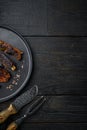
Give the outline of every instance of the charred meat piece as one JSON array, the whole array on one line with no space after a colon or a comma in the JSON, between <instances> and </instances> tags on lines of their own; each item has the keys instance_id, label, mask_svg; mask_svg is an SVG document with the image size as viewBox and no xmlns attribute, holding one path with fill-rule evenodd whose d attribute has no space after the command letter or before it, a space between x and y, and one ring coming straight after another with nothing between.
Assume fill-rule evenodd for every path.
<instances>
[{"instance_id":1,"label":"charred meat piece","mask_svg":"<svg viewBox=\"0 0 87 130\"><path fill-rule=\"evenodd\" d=\"M11 77L9 72L5 69L4 68L0 68L0 83L3 83L8 82L8 81L10 78Z\"/></svg>"},{"instance_id":2,"label":"charred meat piece","mask_svg":"<svg viewBox=\"0 0 87 130\"><path fill-rule=\"evenodd\" d=\"M14 56L17 60L21 60L23 52L17 48L16 48L9 44L1 40L0 41L0 50L6 52L4 53L8 53L10 55Z\"/></svg>"},{"instance_id":3,"label":"charred meat piece","mask_svg":"<svg viewBox=\"0 0 87 130\"><path fill-rule=\"evenodd\" d=\"M11 69L12 71L16 70L16 66L14 64L7 56L7 55L0 51L0 64L2 65L7 69Z\"/></svg>"}]
</instances>

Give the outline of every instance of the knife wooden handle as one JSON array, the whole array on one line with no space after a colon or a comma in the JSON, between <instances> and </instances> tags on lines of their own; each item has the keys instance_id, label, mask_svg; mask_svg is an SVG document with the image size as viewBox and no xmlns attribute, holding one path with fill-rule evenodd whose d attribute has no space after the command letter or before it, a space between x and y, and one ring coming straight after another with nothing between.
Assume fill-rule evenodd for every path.
<instances>
[{"instance_id":1,"label":"knife wooden handle","mask_svg":"<svg viewBox=\"0 0 87 130\"><path fill-rule=\"evenodd\" d=\"M14 106L11 104L7 109L1 112L0 113L0 124L4 122L9 116L17 113L17 112Z\"/></svg>"},{"instance_id":2,"label":"knife wooden handle","mask_svg":"<svg viewBox=\"0 0 87 130\"><path fill-rule=\"evenodd\" d=\"M15 122L12 122L8 127L6 130L16 130L18 126L17 125Z\"/></svg>"}]
</instances>

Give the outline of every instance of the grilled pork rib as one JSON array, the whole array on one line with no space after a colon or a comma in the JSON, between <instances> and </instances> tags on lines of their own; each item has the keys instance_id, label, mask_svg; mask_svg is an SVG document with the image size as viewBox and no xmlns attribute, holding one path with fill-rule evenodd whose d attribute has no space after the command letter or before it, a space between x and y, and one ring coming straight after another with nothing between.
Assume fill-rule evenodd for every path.
<instances>
[{"instance_id":1,"label":"grilled pork rib","mask_svg":"<svg viewBox=\"0 0 87 130\"><path fill-rule=\"evenodd\" d=\"M5 69L1 67L0 68L0 83L4 83L7 82L10 78L11 77L9 72Z\"/></svg>"},{"instance_id":2,"label":"grilled pork rib","mask_svg":"<svg viewBox=\"0 0 87 130\"><path fill-rule=\"evenodd\" d=\"M16 70L16 67L12 61L8 58L6 54L1 51L0 52L0 64L1 64L7 69L11 69L12 71Z\"/></svg>"},{"instance_id":3,"label":"grilled pork rib","mask_svg":"<svg viewBox=\"0 0 87 130\"><path fill-rule=\"evenodd\" d=\"M4 52L9 54L10 55L14 56L17 60L21 60L23 52L17 48L16 48L9 44L1 40L0 41L0 50Z\"/></svg>"}]
</instances>

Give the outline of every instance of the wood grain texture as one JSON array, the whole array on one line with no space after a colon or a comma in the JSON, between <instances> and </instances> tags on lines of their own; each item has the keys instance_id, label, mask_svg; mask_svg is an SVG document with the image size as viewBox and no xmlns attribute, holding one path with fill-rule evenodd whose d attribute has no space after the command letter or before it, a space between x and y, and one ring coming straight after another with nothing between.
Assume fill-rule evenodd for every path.
<instances>
[{"instance_id":1,"label":"wood grain texture","mask_svg":"<svg viewBox=\"0 0 87 130\"><path fill-rule=\"evenodd\" d=\"M37 35L35 36L42 35L49 36L55 35L59 36L68 35L83 36L87 36L87 1L80 0L74 1L76 0L60 0L37 0L12 0L0 0L0 24L5 25L3 24L11 26L18 31L24 35Z\"/></svg>"},{"instance_id":2,"label":"wood grain texture","mask_svg":"<svg viewBox=\"0 0 87 130\"><path fill-rule=\"evenodd\" d=\"M74 130L74 129L78 130L83 129L81 130L86 130L87 128L87 124L82 123L84 124L78 124L80 123L76 124L72 123L74 124L67 124L59 123L61 124L56 123L54 124L50 123L48 124L45 123L41 124L26 124L22 125L22 128L21 126L19 130L25 130L23 129L30 130L28 129L33 130Z\"/></svg>"},{"instance_id":3,"label":"wood grain texture","mask_svg":"<svg viewBox=\"0 0 87 130\"><path fill-rule=\"evenodd\" d=\"M70 37L69 38L61 37L63 38L55 37L27 37L26 39L29 44L31 47L33 55L34 65L33 72L30 81L29 80L30 85L36 84L39 86L40 93L38 94L46 94L44 95L51 94L58 94L83 95L87 95L87 54L86 55L87 49L87 38L82 37L78 38L74 38ZM27 89L28 87L29 85L27 85Z\"/></svg>"},{"instance_id":4,"label":"wood grain texture","mask_svg":"<svg viewBox=\"0 0 87 130\"><path fill-rule=\"evenodd\" d=\"M36 123L26 123L22 124L20 128L17 130L25 130L23 129L28 130L54 130L52 129L57 130L74 130L74 129L78 130L82 129L80 130L86 130L87 128L87 124L85 123L38 123L40 124ZM0 130L5 130L6 127L3 126L3 128L2 126Z\"/></svg>"},{"instance_id":5,"label":"wood grain texture","mask_svg":"<svg viewBox=\"0 0 87 130\"><path fill-rule=\"evenodd\" d=\"M61 122L68 123L85 123L83 122L87 123L87 96L46 96L47 99L45 103L40 110L31 117L28 117L25 121L25 123L31 122L35 122L40 123L40 122L57 123L63 123ZM19 117L25 112L29 105L28 105L20 111L16 116L11 116L13 117L9 118L8 123L9 121L13 122L11 121L18 118L16 117ZM0 111L7 107L9 102L6 104L1 104Z\"/></svg>"},{"instance_id":6,"label":"wood grain texture","mask_svg":"<svg viewBox=\"0 0 87 130\"><path fill-rule=\"evenodd\" d=\"M46 102L38 113L35 114L37 115L34 115L31 119L29 118L25 121L28 122L55 122L53 123L58 122L56 123L61 122L76 122L74 123L83 122L87 122L87 97L83 96L77 97L79 96L49 96L48 98L47 96L47 100Z\"/></svg>"},{"instance_id":7,"label":"wood grain texture","mask_svg":"<svg viewBox=\"0 0 87 130\"><path fill-rule=\"evenodd\" d=\"M52 0L48 0L48 33L52 35L77 35L82 36L86 35L87 37L87 30L86 32L87 28L87 1L79 0L65 0L67 1L63 0L54 0L56 1Z\"/></svg>"},{"instance_id":8,"label":"wood grain texture","mask_svg":"<svg viewBox=\"0 0 87 130\"><path fill-rule=\"evenodd\" d=\"M34 0L0 0L0 24L3 25L8 25L12 27L21 33L25 35L40 35L38 34L42 35L47 33L47 4L46 0L42 1L44 0L36 0L38 1Z\"/></svg>"}]
</instances>

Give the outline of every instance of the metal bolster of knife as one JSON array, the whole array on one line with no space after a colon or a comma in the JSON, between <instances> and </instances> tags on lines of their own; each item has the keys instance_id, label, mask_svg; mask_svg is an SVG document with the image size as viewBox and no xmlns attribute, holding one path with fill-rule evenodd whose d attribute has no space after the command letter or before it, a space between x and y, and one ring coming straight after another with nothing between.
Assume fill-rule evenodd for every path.
<instances>
[{"instance_id":1,"label":"metal bolster of knife","mask_svg":"<svg viewBox=\"0 0 87 130\"><path fill-rule=\"evenodd\" d=\"M1 112L0 113L0 124L4 122L9 116L17 113L17 111L13 105L11 104L9 107Z\"/></svg>"}]
</instances>

